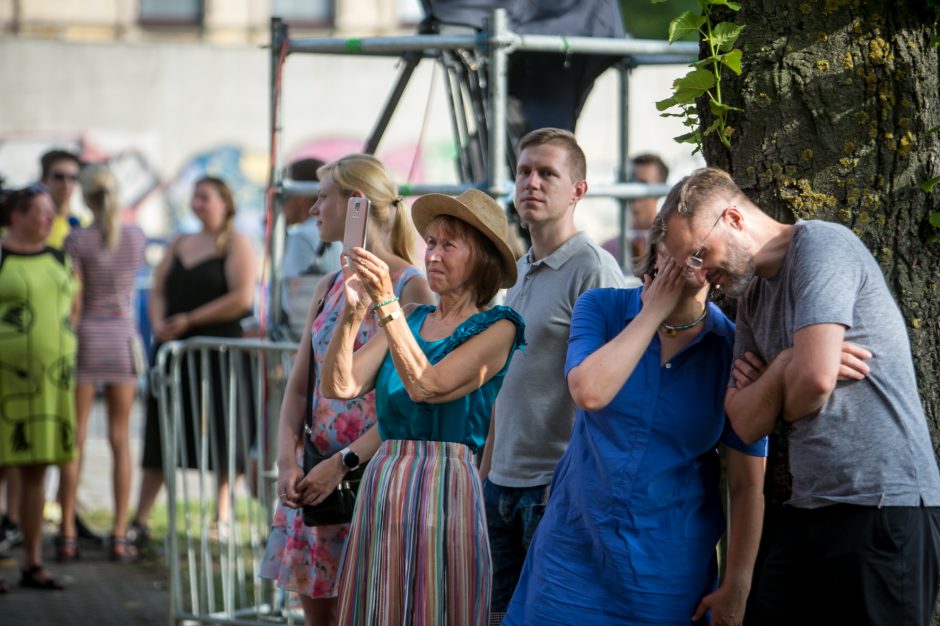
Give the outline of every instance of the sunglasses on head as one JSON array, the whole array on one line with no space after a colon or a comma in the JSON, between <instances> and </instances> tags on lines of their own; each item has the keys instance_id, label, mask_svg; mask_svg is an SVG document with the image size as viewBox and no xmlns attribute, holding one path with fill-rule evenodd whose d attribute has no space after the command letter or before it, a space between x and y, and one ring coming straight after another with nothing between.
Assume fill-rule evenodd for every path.
<instances>
[{"instance_id":1,"label":"sunglasses on head","mask_svg":"<svg viewBox=\"0 0 940 626\"><path fill-rule=\"evenodd\" d=\"M51 179L57 182L63 182L65 181L74 182L78 181L78 175L61 172L53 172L49 175Z\"/></svg>"}]
</instances>

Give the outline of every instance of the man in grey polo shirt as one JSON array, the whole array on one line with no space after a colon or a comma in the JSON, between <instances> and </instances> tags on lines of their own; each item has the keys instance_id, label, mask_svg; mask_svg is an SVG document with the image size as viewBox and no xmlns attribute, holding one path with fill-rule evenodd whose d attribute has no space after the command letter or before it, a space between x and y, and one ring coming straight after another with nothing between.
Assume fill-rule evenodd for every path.
<instances>
[{"instance_id":1,"label":"man in grey polo shirt","mask_svg":"<svg viewBox=\"0 0 940 626\"><path fill-rule=\"evenodd\" d=\"M587 191L585 157L572 132L548 128L533 131L522 138L516 174L515 203L520 216L531 232L532 247L518 262L518 281L508 292L505 303L520 313L526 321L527 351L512 361L495 406L481 468L493 565L493 589L490 613L504 612L515 588L527 549L543 511L552 474L569 441L576 409L566 386L563 373L572 311L576 300L584 291L599 287L624 287L624 278L614 258L575 228L573 214L576 205Z\"/></svg>"}]
</instances>

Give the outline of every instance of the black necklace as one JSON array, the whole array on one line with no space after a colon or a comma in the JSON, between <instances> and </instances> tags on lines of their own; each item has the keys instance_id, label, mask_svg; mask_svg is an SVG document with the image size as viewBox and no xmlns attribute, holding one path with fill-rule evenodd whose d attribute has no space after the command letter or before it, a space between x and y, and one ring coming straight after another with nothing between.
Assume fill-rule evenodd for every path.
<instances>
[{"instance_id":1,"label":"black necklace","mask_svg":"<svg viewBox=\"0 0 940 626\"><path fill-rule=\"evenodd\" d=\"M665 321L661 323L661 326L666 329L666 334L671 337L676 335L680 331L686 330L695 327L705 319L707 312L707 305L701 315L696 319L690 323L678 325L671 325L666 323Z\"/></svg>"}]
</instances>

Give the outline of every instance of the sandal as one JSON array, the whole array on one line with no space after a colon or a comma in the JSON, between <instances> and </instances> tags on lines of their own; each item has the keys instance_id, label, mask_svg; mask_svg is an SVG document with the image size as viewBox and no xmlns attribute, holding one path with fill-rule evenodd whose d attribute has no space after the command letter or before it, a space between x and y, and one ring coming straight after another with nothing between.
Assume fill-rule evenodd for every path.
<instances>
[{"instance_id":1,"label":"sandal","mask_svg":"<svg viewBox=\"0 0 940 626\"><path fill-rule=\"evenodd\" d=\"M151 540L151 535L149 527L146 523L142 523L135 520L131 522L130 526L126 534L126 540L128 544L133 546L139 551L148 547Z\"/></svg>"},{"instance_id":2,"label":"sandal","mask_svg":"<svg viewBox=\"0 0 940 626\"><path fill-rule=\"evenodd\" d=\"M30 588L44 590L64 590L65 588L62 582L48 574L41 565L35 565L27 569L22 570L22 577L19 585L24 588Z\"/></svg>"},{"instance_id":3,"label":"sandal","mask_svg":"<svg viewBox=\"0 0 940 626\"><path fill-rule=\"evenodd\" d=\"M80 559L80 554L77 537L68 537L60 534L56 536L54 540L55 550L55 559L59 562L68 562Z\"/></svg>"},{"instance_id":4,"label":"sandal","mask_svg":"<svg viewBox=\"0 0 940 626\"><path fill-rule=\"evenodd\" d=\"M110 538L110 545L109 554L110 560L120 562L132 562L138 557L137 551L133 544L125 537L112 535Z\"/></svg>"}]
</instances>

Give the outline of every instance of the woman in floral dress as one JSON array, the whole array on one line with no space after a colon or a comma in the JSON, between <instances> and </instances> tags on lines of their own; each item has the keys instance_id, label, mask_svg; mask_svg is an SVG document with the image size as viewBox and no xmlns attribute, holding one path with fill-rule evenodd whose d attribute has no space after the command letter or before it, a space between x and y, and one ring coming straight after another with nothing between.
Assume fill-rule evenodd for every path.
<instances>
[{"instance_id":1,"label":"woman in floral dress","mask_svg":"<svg viewBox=\"0 0 940 626\"><path fill-rule=\"evenodd\" d=\"M349 529L348 525L304 527L300 506L306 503L302 495L314 484L316 493L331 492L347 471L338 452L348 449L355 451L372 439L377 440L374 393L351 400L330 400L319 396L319 371L330 338L346 302L341 272L326 276L317 287L281 410L278 435L278 503L260 575L276 581L278 587L299 593L307 626L326 626L335 623L337 571ZM415 232L394 183L380 162L369 155L351 155L326 165L318 171L320 182L318 197L310 212L316 218L322 242L342 241L347 202L351 196L365 196L371 203L366 246L391 267L395 294L403 302L429 303L434 301L426 280L413 265ZM318 452L331 458L315 466L305 477L302 468L304 402L313 401L313 426L309 434ZM371 316L364 320L358 332L357 346L365 343L377 330L376 321ZM311 353L314 360L315 384L312 400L307 400L307 368Z\"/></svg>"}]
</instances>

